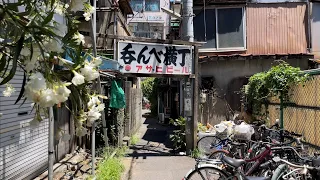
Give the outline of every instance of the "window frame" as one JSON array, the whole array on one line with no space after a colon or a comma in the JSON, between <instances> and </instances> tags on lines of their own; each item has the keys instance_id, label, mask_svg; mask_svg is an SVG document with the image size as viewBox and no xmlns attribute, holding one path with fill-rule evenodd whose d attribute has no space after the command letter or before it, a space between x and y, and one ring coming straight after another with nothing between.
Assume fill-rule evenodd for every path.
<instances>
[{"instance_id":1,"label":"window frame","mask_svg":"<svg viewBox=\"0 0 320 180\"><path fill-rule=\"evenodd\" d=\"M216 48L199 48L199 52L217 52L236 51L245 51L247 50L246 43L246 10L245 6L241 6L225 7L215 7L217 6L211 7L210 6L205 9L214 9L215 11L215 22L216 30L215 28L216 34L215 40L216 42ZM243 47L234 47L220 48L219 45L218 21L218 10L221 9L230 9L233 8L242 9L242 14L243 32ZM197 9L199 8L194 8Z\"/></svg>"},{"instance_id":2,"label":"window frame","mask_svg":"<svg viewBox=\"0 0 320 180\"><path fill-rule=\"evenodd\" d=\"M145 12L161 12L161 4L160 0L159 1L159 10L157 11L150 11L146 10L146 0L142 0L142 11ZM137 12L139 11L135 11L133 12ZM130 5L131 7L131 4Z\"/></svg>"}]
</instances>

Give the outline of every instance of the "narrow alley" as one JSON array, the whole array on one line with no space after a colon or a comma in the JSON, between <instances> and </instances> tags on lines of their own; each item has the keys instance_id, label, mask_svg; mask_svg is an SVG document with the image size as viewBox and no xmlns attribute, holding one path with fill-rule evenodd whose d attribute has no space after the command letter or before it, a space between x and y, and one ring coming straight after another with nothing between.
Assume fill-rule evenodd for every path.
<instances>
[{"instance_id":1,"label":"narrow alley","mask_svg":"<svg viewBox=\"0 0 320 180\"><path fill-rule=\"evenodd\" d=\"M172 149L172 145L170 141L169 136L173 129L172 127L159 124L156 119L149 116L148 112L145 111L142 119L143 123L138 133L140 140L136 145L131 146L128 155L124 160L125 169L126 169L122 179L125 180L141 180L145 179L160 180L171 180L182 179L187 172L194 167L195 163L194 159L187 156L181 156L173 154Z\"/></svg>"}]
</instances>

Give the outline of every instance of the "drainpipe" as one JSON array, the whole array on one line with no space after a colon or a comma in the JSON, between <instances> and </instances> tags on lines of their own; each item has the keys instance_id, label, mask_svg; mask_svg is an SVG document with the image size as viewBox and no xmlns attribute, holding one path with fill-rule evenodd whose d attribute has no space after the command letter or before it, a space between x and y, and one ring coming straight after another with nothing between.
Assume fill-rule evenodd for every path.
<instances>
[{"instance_id":1,"label":"drainpipe","mask_svg":"<svg viewBox=\"0 0 320 180\"><path fill-rule=\"evenodd\" d=\"M312 39L311 32L312 34L311 25L312 27L311 21L311 17L310 12L311 14L310 5L310 0L307 0L307 16L308 20L307 22L308 26L307 24L308 30L308 53L311 53L312 51Z\"/></svg>"},{"instance_id":2,"label":"drainpipe","mask_svg":"<svg viewBox=\"0 0 320 180\"><path fill-rule=\"evenodd\" d=\"M53 107L50 107L49 110L49 126L48 147L48 178L49 180L53 180L53 173L54 155L54 120Z\"/></svg>"}]
</instances>

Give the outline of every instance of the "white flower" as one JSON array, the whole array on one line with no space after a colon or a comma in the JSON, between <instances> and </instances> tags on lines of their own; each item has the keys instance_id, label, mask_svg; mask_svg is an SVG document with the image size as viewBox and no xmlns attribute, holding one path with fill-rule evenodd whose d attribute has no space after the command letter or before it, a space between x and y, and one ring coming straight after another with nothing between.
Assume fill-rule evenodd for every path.
<instances>
[{"instance_id":1,"label":"white flower","mask_svg":"<svg viewBox=\"0 0 320 180\"><path fill-rule=\"evenodd\" d=\"M65 4L64 7L65 9L69 8L69 4Z\"/></svg>"},{"instance_id":2,"label":"white flower","mask_svg":"<svg viewBox=\"0 0 320 180\"><path fill-rule=\"evenodd\" d=\"M102 114L98 111L95 110L97 109L92 109L88 111L88 121L91 123L95 122L94 121L99 119L101 115Z\"/></svg>"},{"instance_id":3,"label":"white flower","mask_svg":"<svg viewBox=\"0 0 320 180\"><path fill-rule=\"evenodd\" d=\"M90 12L88 13L93 14L95 12L95 8L93 6L89 5L87 8L86 12Z\"/></svg>"},{"instance_id":4,"label":"white flower","mask_svg":"<svg viewBox=\"0 0 320 180\"><path fill-rule=\"evenodd\" d=\"M8 84L6 84L6 89L3 91L3 95L6 97L10 97L12 94L13 92L14 94L15 90L12 85Z\"/></svg>"},{"instance_id":5,"label":"white flower","mask_svg":"<svg viewBox=\"0 0 320 180\"><path fill-rule=\"evenodd\" d=\"M86 12L82 15L84 16L86 21L89 21L91 17L91 14L88 12Z\"/></svg>"},{"instance_id":6,"label":"white flower","mask_svg":"<svg viewBox=\"0 0 320 180\"><path fill-rule=\"evenodd\" d=\"M80 11L84 9L84 4L83 0L71 0L71 4L70 5L71 11L75 12Z\"/></svg>"},{"instance_id":7,"label":"white flower","mask_svg":"<svg viewBox=\"0 0 320 180\"><path fill-rule=\"evenodd\" d=\"M47 43L45 45L46 49L51 52L63 53L61 52L63 52L62 45L63 47L62 42L58 42L58 40L54 39L51 40Z\"/></svg>"},{"instance_id":8,"label":"white flower","mask_svg":"<svg viewBox=\"0 0 320 180\"><path fill-rule=\"evenodd\" d=\"M65 84L55 87L56 96L58 103L63 102L65 102L68 98L71 92L66 86L66 84Z\"/></svg>"},{"instance_id":9,"label":"white flower","mask_svg":"<svg viewBox=\"0 0 320 180\"><path fill-rule=\"evenodd\" d=\"M101 103L103 104L99 104L97 107L98 112L99 111L103 111L105 108L105 104Z\"/></svg>"},{"instance_id":10,"label":"white flower","mask_svg":"<svg viewBox=\"0 0 320 180\"><path fill-rule=\"evenodd\" d=\"M96 105L101 103L98 97L94 96L92 96L87 105L88 105L89 110L90 109Z\"/></svg>"},{"instance_id":11,"label":"white flower","mask_svg":"<svg viewBox=\"0 0 320 180\"><path fill-rule=\"evenodd\" d=\"M41 93L39 103L41 107L51 107L56 104L58 103L56 96L56 95L52 89L44 89L46 90L42 90Z\"/></svg>"},{"instance_id":12,"label":"white flower","mask_svg":"<svg viewBox=\"0 0 320 180\"><path fill-rule=\"evenodd\" d=\"M93 58L93 62L92 60L93 63L96 67L100 65L102 63L102 59L99 57Z\"/></svg>"},{"instance_id":13,"label":"white flower","mask_svg":"<svg viewBox=\"0 0 320 180\"><path fill-rule=\"evenodd\" d=\"M26 86L30 87L32 90L37 91L41 90L46 88L46 81L42 74L43 73L38 72L33 74L32 74L29 79L31 79L27 82Z\"/></svg>"},{"instance_id":14,"label":"white flower","mask_svg":"<svg viewBox=\"0 0 320 180\"><path fill-rule=\"evenodd\" d=\"M85 82L84 78L85 79L83 75L80 74L75 71L73 71L74 75L73 80L72 78L72 83L77 86L78 85L80 85L84 83Z\"/></svg>"},{"instance_id":15,"label":"white flower","mask_svg":"<svg viewBox=\"0 0 320 180\"><path fill-rule=\"evenodd\" d=\"M84 36L78 32L74 34L73 38L76 42L79 46L82 42L83 45L85 43Z\"/></svg>"},{"instance_id":16,"label":"white flower","mask_svg":"<svg viewBox=\"0 0 320 180\"><path fill-rule=\"evenodd\" d=\"M86 136L84 135L88 134L88 130L85 128L81 126L82 127L77 127L76 130L76 135L81 137L82 136Z\"/></svg>"},{"instance_id":17,"label":"white flower","mask_svg":"<svg viewBox=\"0 0 320 180\"><path fill-rule=\"evenodd\" d=\"M57 4L55 9L55 13L56 13L62 16L64 15L64 10L65 12L64 6L60 4Z\"/></svg>"},{"instance_id":18,"label":"white flower","mask_svg":"<svg viewBox=\"0 0 320 180\"><path fill-rule=\"evenodd\" d=\"M39 102L41 93L40 91L36 91L32 89L32 87L26 85L25 88L24 96L29 100L33 101L34 102Z\"/></svg>"},{"instance_id":19,"label":"white flower","mask_svg":"<svg viewBox=\"0 0 320 180\"><path fill-rule=\"evenodd\" d=\"M88 64L87 64L82 68L80 69L81 73L86 79L87 81L91 81L99 77L99 73L98 71L94 69L94 65L90 63Z\"/></svg>"}]
</instances>

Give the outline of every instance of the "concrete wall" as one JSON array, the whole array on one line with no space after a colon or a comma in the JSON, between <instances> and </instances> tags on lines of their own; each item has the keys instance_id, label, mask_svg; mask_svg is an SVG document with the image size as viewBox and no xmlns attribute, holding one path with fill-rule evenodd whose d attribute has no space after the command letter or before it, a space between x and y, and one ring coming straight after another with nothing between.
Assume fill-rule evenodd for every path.
<instances>
[{"instance_id":1,"label":"concrete wall","mask_svg":"<svg viewBox=\"0 0 320 180\"><path fill-rule=\"evenodd\" d=\"M256 73L268 70L271 66L275 59L260 59L234 60L230 59L228 60L213 60L203 61L200 65L200 77L212 77L214 82L213 85L216 90L215 95L208 95L207 101L204 105L200 105L199 116L199 121L202 120L202 122L208 122L212 124L217 124L222 120L226 120L226 114L229 104L233 110L240 110L240 95L237 93L244 84L246 84L247 78ZM296 59L287 59L286 61L293 66L298 67L302 69L308 69L308 58L304 58L302 59L298 58ZM219 98L216 97L217 94Z\"/></svg>"}]
</instances>

